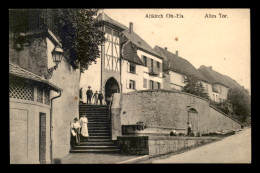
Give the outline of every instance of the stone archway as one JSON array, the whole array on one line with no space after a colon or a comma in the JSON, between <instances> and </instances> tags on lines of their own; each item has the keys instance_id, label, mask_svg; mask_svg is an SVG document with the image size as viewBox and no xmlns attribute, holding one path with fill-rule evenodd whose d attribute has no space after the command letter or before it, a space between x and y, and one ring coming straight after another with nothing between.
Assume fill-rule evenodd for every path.
<instances>
[{"instance_id":1,"label":"stone archway","mask_svg":"<svg viewBox=\"0 0 260 173\"><path fill-rule=\"evenodd\" d=\"M193 128L191 128L194 134L197 134L198 132L198 122L199 124L198 119L199 121L198 117L198 113L196 109L194 108L190 108L188 111L188 120L187 120L190 124L191 122L192 127Z\"/></svg>"},{"instance_id":2,"label":"stone archway","mask_svg":"<svg viewBox=\"0 0 260 173\"><path fill-rule=\"evenodd\" d=\"M105 84L105 100L107 103L109 105L111 101L112 94L117 93L121 92L120 91L119 85L117 81L114 77L112 77L108 79Z\"/></svg>"}]
</instances>

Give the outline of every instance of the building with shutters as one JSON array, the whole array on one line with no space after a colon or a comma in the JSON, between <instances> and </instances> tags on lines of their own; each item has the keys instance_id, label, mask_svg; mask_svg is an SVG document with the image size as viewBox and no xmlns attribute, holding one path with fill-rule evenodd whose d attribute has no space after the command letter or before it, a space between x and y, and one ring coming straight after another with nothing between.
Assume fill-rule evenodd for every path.
<instances>
[{"instance_id":1,"label":"building with shutters","mask_svg":"<svg viewBox=\"0 0 260 173\"><path fill-rule=\"evenodd\" d=\"M105 32L105 36L107 40L105 44L100 47L101 53L101 57L97 59L97 62L92 64L81 76L81 82L80 86L82 89L83 102L86 102L86 91L90 85L93 92L100 91L105 95L105 98L110 97L114 93L124 93L138 90L159 89L163 89L163 57L157 54L153 48L134 32L134 26L132 22L129 23L129 28L112 19L104 13L100 13L97 17L97 20L103 20L103 31Z\"/></svg>"}]
</instances>

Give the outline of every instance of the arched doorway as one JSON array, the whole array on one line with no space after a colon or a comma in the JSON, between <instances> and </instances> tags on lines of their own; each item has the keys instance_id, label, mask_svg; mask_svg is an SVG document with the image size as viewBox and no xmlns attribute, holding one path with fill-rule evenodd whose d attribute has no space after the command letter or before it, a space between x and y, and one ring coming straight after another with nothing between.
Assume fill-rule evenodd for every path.
<instances>
[{"instance_id":1,"label":"arched doorway","mask_svg":"<svg viewBox=\"0 0 260 173\"><path fill-rule=\"evenodd\" d=\"M110 78L106 81L105 88L105 101L107 102L108 106L112 100L112 94L117 93L119 93L120 92L118 83L115 78L112 77Z\"/></svg>"},{"instance_id":2,"label":"arched doorway","mask_svg":"<svg viewBox=\"0 0 260 173\"><path fill-rule=\"evenodd\" d=\"M192 126L192 128L191 128L194 134L197 134L198 132L198 113L195 108L190 108L188 111L188 121Z\"/></svg>"}]
</instances>

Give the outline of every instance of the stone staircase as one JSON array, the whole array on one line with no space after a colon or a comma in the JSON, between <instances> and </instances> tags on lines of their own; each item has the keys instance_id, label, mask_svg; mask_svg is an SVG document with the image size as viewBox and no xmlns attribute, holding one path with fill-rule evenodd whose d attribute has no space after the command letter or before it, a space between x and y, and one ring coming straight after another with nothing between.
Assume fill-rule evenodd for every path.
<instances>
[{"instance_id":1,"label":"stone staircase","mask_svg":"<svg viewBox=\"0 0 260 173\"><path fill-rule=\"evenodd\" d=\"M88 105L81 103L79 105L79 112L80 118L83 114L87 113L88 123L88 128L89 136L88 141L83 141L82 139L80 145L72 147L69 153L118 153L119 149L114 141L111 140L111 119L109 116L109 107L105 105Z\"/></svg>"}]
</instances>

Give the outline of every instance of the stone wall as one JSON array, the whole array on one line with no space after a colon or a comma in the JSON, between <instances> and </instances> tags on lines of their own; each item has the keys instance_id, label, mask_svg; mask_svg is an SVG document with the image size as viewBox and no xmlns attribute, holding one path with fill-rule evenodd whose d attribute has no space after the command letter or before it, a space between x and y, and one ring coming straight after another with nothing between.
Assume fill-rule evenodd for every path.
<instances>
[{"instance_id":1,"label":"stone wall","mask_svg":"<svg viewBox=\"0 0 260 173\"><path fill-rule=\"evenodd\" d=\"M188 109L193 108L199 113L195 115L189 115L197 118L197 124L193 124L194 129L196 127L200 133L208 133L213 132L216 130L215 126L219 126L219 130L231 129L236 128L240 128L240 125L236 122L232 120L222 113L217 113L210 110L209 102L199 97L185 93L173 91L161 90L149 90L145 91L139 91L130 93L126 93L122 94L122 102L121 121L122 125L130 125L135 124L140 121L151 127L155 127L179 129L187 129L188 113Z\"/></svg>"},{"instance_id":2,"label":"stone wall","mask_svg":"<svg viewBox=\"0 0 260 173\"><path fill-rule=\"evenodd\" d=\"M158 136L160 137L153 136L149 136L149 155L153 156L154 155L158 155L175 152L179 151L183 149L189 148L195 146L197 146L214 141L218 139L219 138L213 137L182 137L162 136Z\"/></svg>"},{"instance_id":3,"label":"stone wall","mask_svg":"<svg viewBox=\"0 0 260 173\"><path fill-rule=\"evenodd\" d=\"M13 36L14 35L10 34L9 41L9 62L13 63L20 66L20 67L25 69L37 75L42 76L47 70L47 56L46 52L47 48L47 44L44 36L40 36L26 37L26 41L22 43L25 45L20 44L24 47L20 50L15 49L14 47L15 47L14 43Z\"/></svg>"},{"instance_id":4,"label":"stone wall","mask_svg":"<svg viewBox=\"0 0 260 173\"><path fill-rule=\"evenodd\" d=\"M234 129L240 129L241 127L241 125L235 121L230 118L226 116L223 116L223 113L215 108L214 107L210 107L209 121L210 127L210 132L225 130Z\"/></svg>"},{"instance_id":5,"label":"stone wall","mask_svg":"<svg viewBox=\"0 0 260 173\"><path fill-rule=\"evenodd\" d=\"M148 155L152 156L159 155L176 152L186 148L191 148L189 147L197 146L214 141L220 139L216 137L183 137L161 136L134 136L128 135L130 136L120 136L117 138L120 151L121 154L140 155Z\"/></svg>"}]
</instances>

